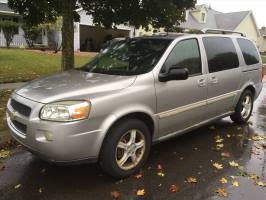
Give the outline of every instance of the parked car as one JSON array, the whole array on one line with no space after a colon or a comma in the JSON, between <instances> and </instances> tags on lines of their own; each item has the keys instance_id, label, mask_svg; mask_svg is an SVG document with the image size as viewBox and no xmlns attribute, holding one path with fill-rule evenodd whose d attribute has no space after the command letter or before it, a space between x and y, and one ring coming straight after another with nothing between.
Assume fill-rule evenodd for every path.
<instances>
[{"instance_id":1,"label":"parked car","mask_svg":"<svg viewBox=\"0 0 266 200\"><path fill-rule=\"evenodd\" d=\"M263 86L262 82L264 71L262 62L255 44L243 36L224 34L205 34L193 35L185 34L152 36L135 38L117 41L114 45L104 50L90 62L81 68L42 78L31 82L15 91L12 95L8 103L7 121L14 138L31 152L48 161L60 163L70 163L86 161L99 163L103 170L114 177L119 178L128 176L138 171L146 161L153 143L160 142L187 132L221 118L230 116L233 121L240 124L247 122L252 114L253 103L259 95Z\"/></svg>"}]
</instances>

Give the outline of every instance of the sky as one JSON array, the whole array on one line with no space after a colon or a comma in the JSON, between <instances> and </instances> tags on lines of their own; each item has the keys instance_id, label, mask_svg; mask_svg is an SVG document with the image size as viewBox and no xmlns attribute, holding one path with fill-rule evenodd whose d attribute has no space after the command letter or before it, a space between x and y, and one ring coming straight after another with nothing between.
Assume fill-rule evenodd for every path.
<instances>
[{"instance_id":1,"label":"sky","mask_svg":"<svg viewBox=\"0 0 266 200\"><path fill-rule=\"evenodd\" d=\"M211 7L215 10L222 12L234 12L252 10L256 20L258 27L261 28L262 26L266 26L266 0L197 0L197 4L199 5L204 4L211 5Z\"/></svg>"}]
</instances>

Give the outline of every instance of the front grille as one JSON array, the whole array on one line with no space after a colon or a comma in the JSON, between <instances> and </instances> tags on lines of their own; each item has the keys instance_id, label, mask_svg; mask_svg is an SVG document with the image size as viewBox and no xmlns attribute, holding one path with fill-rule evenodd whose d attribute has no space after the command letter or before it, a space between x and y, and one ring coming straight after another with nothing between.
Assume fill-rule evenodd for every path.
<instances>
[{"instance_id":1,"label":"front grille","mask_svg":"<svg viewBox=\"0 0 266 200\"><path fill-rule=\"evenodd\" d=\"M31 113L31 108L25 105L20 103L13 99L11 101L11 105L15 111L22 115L27 116L25 117L29 117Z\"/></svg>"},{"instance_id":2,"label":"front grille","mask_svg":"<svg viewBox=\"0 0 266 200\"><path fill-rule=\"evenodd\" d=\"M24 134L26 134L27 130L27 126L15 120L12 120L12 122L15 128L19 131Z\"/></svg>"}]
</instances>

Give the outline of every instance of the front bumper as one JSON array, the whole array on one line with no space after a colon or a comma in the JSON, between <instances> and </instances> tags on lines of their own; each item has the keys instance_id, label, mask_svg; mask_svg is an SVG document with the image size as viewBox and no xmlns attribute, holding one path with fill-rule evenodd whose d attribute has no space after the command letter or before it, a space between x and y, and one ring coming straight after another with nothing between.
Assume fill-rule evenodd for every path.
<instances>
[{"instance_id":1,"label":"front bumper","mask_svg":"<svg viewBox=\"0 0 266 200\"><path fill-rule=\"evenodd\" d=\"M61 163L72 162L78 162L85 161L96 162L99 154L103 138L103 130L97 129L97 125L92 118L92 120L85 120L74 122L63 123L57 122L44 121L39 119L39 112L43 105L43 104L29 100L13 93L12 99L31 107L32 111L29 117L27 117L17 113L14 116L14 111L9 101L7 106L8 110L7 115L7 122L11 131L11 135L21 144L27 148L27 149L41 158L48 161ZM14 121L22 124L27 128L23 133L20 128L19 130L14 122Z\"/></svg>"}]
</instances>

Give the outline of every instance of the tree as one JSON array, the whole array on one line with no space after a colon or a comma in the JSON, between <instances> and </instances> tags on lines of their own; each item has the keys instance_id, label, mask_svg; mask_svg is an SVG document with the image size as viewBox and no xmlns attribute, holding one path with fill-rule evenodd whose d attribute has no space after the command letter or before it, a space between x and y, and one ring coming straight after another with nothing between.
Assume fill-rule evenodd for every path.
<instances>
[{"instance_id":1,"label":"tree","mask_svg":"<svg viewBox=\"0 0 266 200\"><path fill-rule=\"evenodd\" d=\"M169 29L185 19L186 10L195 6L196 0L40 0L36 1L30 0L9 0L8 2L10 7L22 15L27 22L33 24L39 24L41 23L55 21L58 16L62 16L63 20L62 31L62 70L70 69L74 67L74 26L73 21L79 21L79 16L76 10L82 8L90 15L93 17L94 24L102 27L111 28L118 24L126 24L134 26L137 28L141 27L147 27L150 25L155 28L159 28L161 27Z\"/></svg>"},{"instance_id":2,"label":"tree","mask_svg":"<svg viewBox=\"0 0 266 200\"><path fill-rule=\"evenodd\" d=\"M18 23L10 20L3 20L5 21L0 21L0 30L2 29L6 42L7 49L8 48L10 48L10 45L13 40L14 36L17 32L19 25Z\"/></svg>"},{"instance_id":3,"label":"tree","mask_svg":"<svg viewBox=\"0 0 266 200\"><path fill-rule=\"evenodd\" d=\"M36 41L39 36L41 32L41 28L39 26L35 25L34 26L24 23L22 26L22 28L24 32L24 37L26 41L29 48L32 48L34 46L34 42Z\"/></svg>"}]
</instances>

